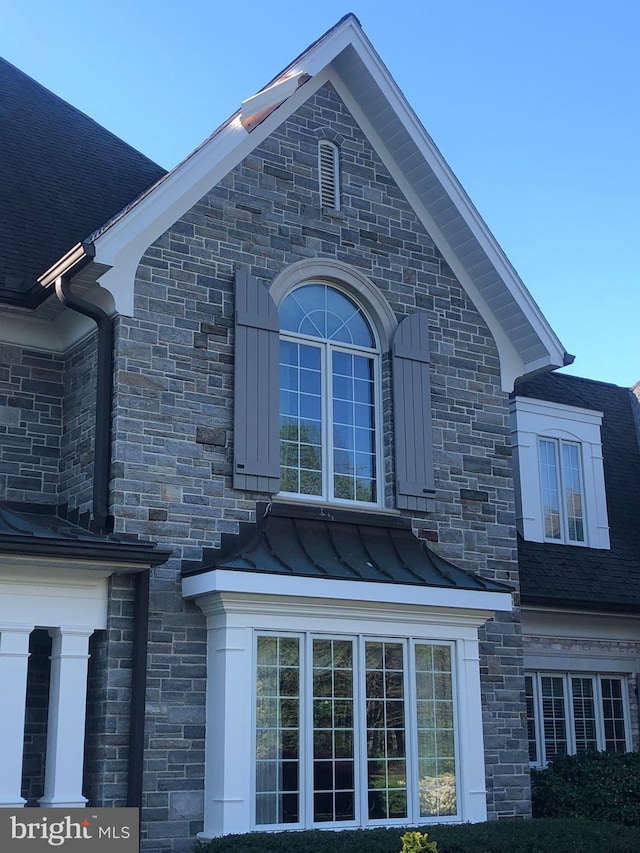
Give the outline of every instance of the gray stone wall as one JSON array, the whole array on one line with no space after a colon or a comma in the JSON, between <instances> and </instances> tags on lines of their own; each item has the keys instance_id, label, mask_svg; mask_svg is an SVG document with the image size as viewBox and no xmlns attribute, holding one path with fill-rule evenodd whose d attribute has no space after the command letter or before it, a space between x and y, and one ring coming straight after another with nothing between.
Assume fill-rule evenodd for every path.
<instances>
[{"instance_id":1,"label":"gray stone wall","mask_svg":"<svg viewBox=\"0 0 640 853\"><path fill-rule=\"evenodd\" d=\"M222 533L237 533L238 521L254 519L256 495L234 491L231 484L233 391L233 278L238 263L268 283L287 265L304 258L330 258L349 263L367 275L384 294L398 317L417 310L428 314L432 343L432 390L437 497L435 513L414 516L413 526L440 554L465 568L518 585L507 400L500 388L498 355L489 331L374 151L331 86L317 93L150 248L139 266L135 289L135 317L121 319L117 329L113 496L117 530L148 536L175 549L175 560L154 572L152 583L152 633L162 639L150 648L149 669L147 805L155 817L145 849L177 851L187 820L197 820L202 794L201 754L205 648L203 616L181 600L177 575L180 558L199 559L202 547L218 545ZM529 798L521 634L517 614L497 617L482 634L482 671L488 768L489 809L491 816L528 814ZM321 210L318 191L317 142L324 135L340 145L342 210ZM384 466L389 487L393 476L392 435L386 434ZM188 724L176 716L194 714ZM182 727L175 741L172 726ZM172 811L172 795L181 807ZM157 739L158 726L167 738ZM385 429L391 423L387 407Z\"/></svg>"},{"instance_id":2,"label":"gray stone wall","mask_svg":"<svg viewBox=\"0 0 640 853\"><path fill-rule=\"evenodd\" d=\"M106 629L94 632L90 638L84 777L84 794L89 800L89 804L99 807L124 807L127 803L131 688L134 616L134 578L126 575L112 575L109 580L109 603Z\"/></svg>"},{"instance_id":3,"label":"gray stone wall","mask_svg":"<svg viewBox=\"0 0 640 853\"><path fill-rule=\"evenodd\" d=\"M10 345L0 345L0 498L13 501L57 503L57 493L59 477L60 441L62 429L62 405L64 361L59 356Z\"/></svg>"},{"instance_id":4,"label":"gray stone wall","mask_svg":"<svg viewBox=\"0 0 640 853\"><path fill-rule=\"evenodd\" d=\"M92 492L93 444L95 413L95 336L91 336L64 355L53 354L9 345L0 345L0 499L55 504L68 504L71 509L89 510Z\"/></svg>"},{"instance_id":5,"label":"gray stone wall","mask_svg":"<svg viewBox=\"0 0 640 853\"><path fill-rule=\"evenodd\" d=\"M59 502L82 512L91 510L95 423L96 393L96 333L94 333L74 347L65 355L64 368L64 399L60 457Z\"/></svg>"}]
</instances>

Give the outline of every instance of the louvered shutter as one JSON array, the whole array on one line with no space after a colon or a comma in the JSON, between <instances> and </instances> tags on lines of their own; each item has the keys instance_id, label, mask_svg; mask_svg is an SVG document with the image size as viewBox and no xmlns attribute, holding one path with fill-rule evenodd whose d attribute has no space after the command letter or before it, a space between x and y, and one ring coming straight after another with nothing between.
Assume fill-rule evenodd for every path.
<instances>
[{"instance_id":1,"label":"louvered shutter","mask_svg":"<svg viewBox=\"0 0 640 853\"><path fill-rule=\"evenodd\" d=\"M413 314L406 317L398 326L393 340L393 386L396 482L396 504L398 508L422 511L434 511L435 499L432 440L430 377L430 359L427 317L421 314Z\"/></svg>"},{"instance_id":2,"label":"louvered shutter","mask_svg":"<svg viewBox=\"0 0 640 853\"><path fill-rule=\"evenodd\" d=\"M278 492L280 479L279 448L279 409L278 405L279 385L279 324L277 308L267 288L244 269L236 271L236 282L234 404L234 488L272 493Z\"/></svg>"}]
</instances>

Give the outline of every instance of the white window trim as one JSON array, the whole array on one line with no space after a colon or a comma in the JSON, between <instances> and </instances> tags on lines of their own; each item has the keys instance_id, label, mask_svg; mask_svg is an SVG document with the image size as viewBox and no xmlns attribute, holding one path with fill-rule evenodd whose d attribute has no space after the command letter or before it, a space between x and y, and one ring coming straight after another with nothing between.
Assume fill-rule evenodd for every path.
<instances>
[{"instance_id":1,"label":"white window trim","mask_svg":"<svg viewBox=\"0 0 640 853\"><path fill-rule=\"evenodd\" d=\"M342 287L347 294L364 308L366 314L377 335L381 353L390 349L398 323L394 312L385 296L367 277L356 268L337 260L309 258L294 263L282 270L271 283L269 291L278 308L285 297L297 286L306 282L315 281L329 283Z\"/></svg>"},{"instance_id":2,"label":"white window trim","mask_svg":"<svg viewBox=\"0 0 640 853\"><path fill-rule=\"evenodd\" d=\"M512 445L514 450L514 470L517 510L516 524L519 533L526 541L553 542L578 547L609 549L610 545L601 439L600 430L604 413L591 410L522 397L516 397L510 401ZM553 540L545 538L541 495L538 442L541 437L576 443L580 446L584 496L585 541Z\"/></svg>"},{"instance_id":3,"label":"white window trim","mask_svg":"<svg viewBox=\"0 0 640 853\"><path fill-rule=\"evenodd\" d=\"M571 688L571 678L591 678L594 683L594 702L598 748L603 751L605 746L604 733L604 717L602 711L601 679L620 680L625 732L625 741L626 751L632 751L632 742L630 722L629 686L627 677L618 671L610 672L602 672L586 671L576 666L569 671L548 669L544 670L526 670L525 675L533 678L534 688L534 720L537 760L529 763L533 767L545 767L548 762L545 749L543 708L540 681L541 677L562 678L563 688L564 716L568 754L576 754L575 722Z\"/></svg>"},{"instance_id":4,"label":"white window trim","mask_svg":"<svg viewBox=\"0 0 640 853\"><path fill-rule=\"evenodd\" d=\"M208 619L207 733L205 768L205 826L200 838L207 839L226 834L248 832L253 825L253 739L246 736L252 729L254 685L254 637L256 631L356 635L452 642L454 666L457 673L456 707L457 711L459 820L473 823L487 819L480 683L478 629L496 610L511 610L510 596L505 594L307 578L219 570L183 579L183 595L194 598Z\"/></svg>"}]
</instances>

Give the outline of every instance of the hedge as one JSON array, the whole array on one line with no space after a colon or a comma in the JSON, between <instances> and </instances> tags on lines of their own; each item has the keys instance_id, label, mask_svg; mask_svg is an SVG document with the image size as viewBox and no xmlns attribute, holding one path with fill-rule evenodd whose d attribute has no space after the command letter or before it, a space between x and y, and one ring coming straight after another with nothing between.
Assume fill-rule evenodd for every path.
<instances>
[{"instance_id":1,"label":"hedge","mask_svg":"<svg viewBox=\"0 0 640 853\"><path fill-rule=\"evenodd\" d=\"M613 821L633 826L640 826L640 753L623 753L589 752L576 755L557 756L545 770L532 771L532 800L534 817L584 818L599 821Z\"/></svg>"},{"instance_id":2,"label":"hedge","mask_svg":"<svg viewBox=\"0 0 640 853\"><path fill-rule=\"evenodd\" d=\"M598 823L581 820L536 819L532 820L507 820L477 824L453 825L435 825L422 828L429 840L437 842L438 853L586 853L591 850L606 853L638 853L640 849L640 828L605 822ZM399 853L402 847L401 837L405 830L395 828L342 831L310 831L271 833L254 833L218 838L195 848L198 853Z\"/></svg>"}]
</instances>

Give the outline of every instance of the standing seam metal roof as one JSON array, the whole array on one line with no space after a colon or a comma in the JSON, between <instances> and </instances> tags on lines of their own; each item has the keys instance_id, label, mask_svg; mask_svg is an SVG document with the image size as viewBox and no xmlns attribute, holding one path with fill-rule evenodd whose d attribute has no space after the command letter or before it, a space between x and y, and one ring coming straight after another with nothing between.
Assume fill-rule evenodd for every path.
<instances>
[{"instance_id":1,"label":"standing seam metal roof","mask_svg":"<svg viewBox=\"0 0 640 853\"><path fill-rule=\"evenodd\" d=\"M482 591L511 592L511 588L503 584L469 573L438 556L413 534L410 520L397 516L273 503L258 505L256 524L241 523L239 535L223 534L221 549L205 549L201 562L183 562L183 576L221 569L324 578L442 587Z\"/></svg>"}]
</instances>

